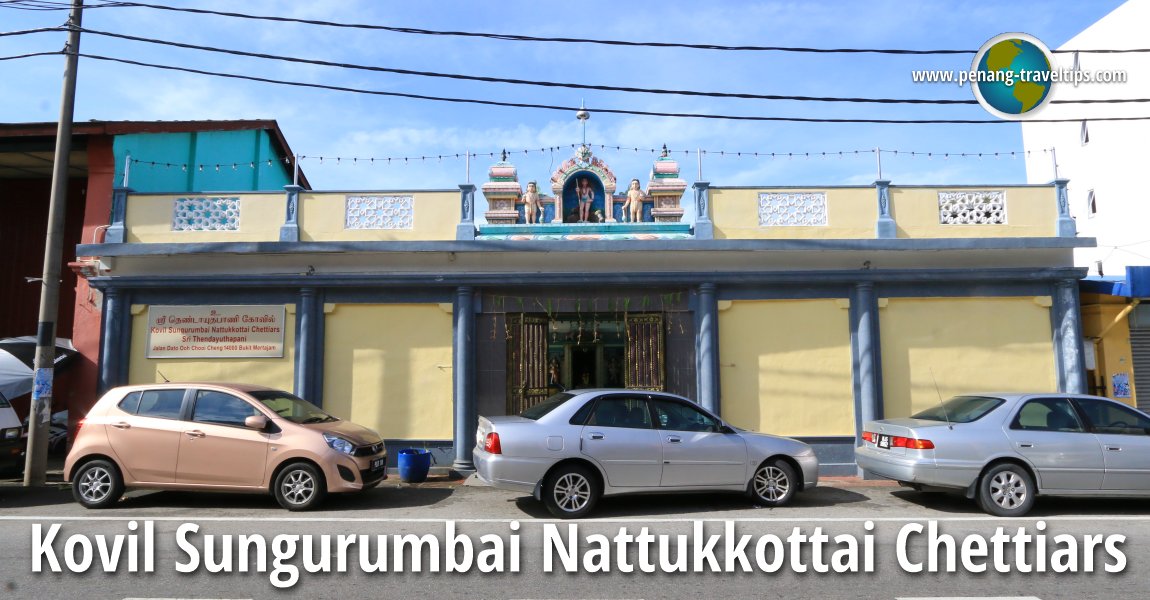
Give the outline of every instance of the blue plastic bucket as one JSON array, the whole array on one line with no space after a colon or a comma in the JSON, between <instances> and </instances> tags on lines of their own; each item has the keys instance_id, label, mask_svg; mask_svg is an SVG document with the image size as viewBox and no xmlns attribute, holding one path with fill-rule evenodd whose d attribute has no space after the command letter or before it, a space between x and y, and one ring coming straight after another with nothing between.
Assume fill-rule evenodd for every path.
<instances>
[{"instance_id":1,"label":"blue plastic bucket","mask_svg":"<svg viewBox=\"0 0 1150 600\"><path fill-rule=\"evenodd\" d=\"M428 475L431 463L432 457L430 450L426 449L419 449L410 448L406 449L401 449L398 454L398 467L400 479L405 482L416 483L425 481Z\"/></svg>"}]
</instances>

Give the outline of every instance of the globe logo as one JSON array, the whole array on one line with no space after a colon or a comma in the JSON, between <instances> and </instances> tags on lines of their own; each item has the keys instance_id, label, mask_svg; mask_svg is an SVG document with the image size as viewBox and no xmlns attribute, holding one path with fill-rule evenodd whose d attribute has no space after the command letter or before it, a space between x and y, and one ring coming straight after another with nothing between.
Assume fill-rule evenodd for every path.
<instances>
[{"instance_id":1,"label":"globe logo","mask_svg":"<svg viewBox=\"0 0 1150 600\"><path fill-rule=\"evenodd\" d=\"M1038 39L1023 33L1003 33L989 40L976 53L971 69L971 83L976 99L987 111L1003 119L1018 120L1042 107L1051 98L1052 80L1052 62L1049 49Z\"/></svg>"}]
</instances>

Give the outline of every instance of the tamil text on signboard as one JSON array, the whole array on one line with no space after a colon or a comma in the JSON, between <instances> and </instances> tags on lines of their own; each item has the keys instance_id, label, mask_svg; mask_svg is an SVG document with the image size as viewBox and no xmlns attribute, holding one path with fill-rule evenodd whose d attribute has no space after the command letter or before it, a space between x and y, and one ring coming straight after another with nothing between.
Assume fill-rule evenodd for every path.
<instances>
[{"instance_id":1,"label":"tamil text on signboard","mask_svg":"<svg viewBox=\"0 0 1150 600\"><path fill-rule=\"evenodd\" d=\"M200 357L223 358L283 357L285 332L284 334L285 307L281 305L225 305L221 306L150 306L148 312L148 358L191 358Z\"/></svg>"}]
</instances>

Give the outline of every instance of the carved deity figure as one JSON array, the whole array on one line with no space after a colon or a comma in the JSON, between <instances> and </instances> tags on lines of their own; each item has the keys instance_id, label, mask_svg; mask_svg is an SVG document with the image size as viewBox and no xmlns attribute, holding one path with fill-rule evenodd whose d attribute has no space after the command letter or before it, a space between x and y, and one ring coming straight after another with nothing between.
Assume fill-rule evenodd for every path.
<instances>
[{"instance_id":1,"label":"carved deity figure","mask_svg":"<svg viewBox=\"0 0 1150 600\"><path fill-rule=\"evenodd\" d=\"M538 222L541 215L540 196L537 189L537 185L535 181L530 181L527 186L527 190L523 195L525 218L526 224L533 224Z\"/></svg>"},{"instance_id":2,"label":"carved deity figure","mask_svg":"<svg viewBox=\"0 0 1150 600\"><path fill-rule=\"evenodd\" d=\"M576 193L578 202L579 216L579 222L590 222L591 208L594 198L594 192L587 177L579 177Z\"/></svg>"},{"instance_id":3,"label":"carved deity figure","mask_svg":"<svg viewBox=\"0 0 1150 600\"><path fill-rule=\"evenodd\" d=\"M632 179L627 194L627 199L624 203L623 208L623 217L625 221L629 218L632 223L640 221L642 217L642 209L643 201L645 197L640 188L640 183L638 179Z\"/></svg>"},{"instance_id":4,"label":"carved deity figure","mask_svg":"<svg viewBox=\"0 0 1150 600\"><path fill-rule=\"evenodd\" d=\"M562 386L560 380L560 366L558 358L552 357L548 365L548 386L551 387L562 389Z\"/></svg>"}]
</instances>

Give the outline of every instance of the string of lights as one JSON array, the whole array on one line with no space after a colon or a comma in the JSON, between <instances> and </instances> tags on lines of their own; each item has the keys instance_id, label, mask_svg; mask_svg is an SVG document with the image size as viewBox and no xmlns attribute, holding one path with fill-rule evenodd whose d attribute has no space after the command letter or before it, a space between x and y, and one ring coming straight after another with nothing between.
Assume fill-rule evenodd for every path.
<instances>
[{"instance_id":1,"label":"string of lights","mask_svg":"<svg viewBox=\"0 0 1150 600\"><path fill-rule=\"evenodd\" d=\"M1039 153L1046 155L1050 153L1051 149L989 152L913 151L872 148L860 150L784 152L712 150L702 149L666 150L670 156L677 154L729 158L798 159L850 158L860 156L888 155L889 156L948 160L954 158L994 159L1027 157ZM581 144L524 149L510 151L463 152L413 156L360 157L297 155L296 159L300 163L312 161L321 165L355 165L374 166L401 165L420 162L478 158L500 158L504 152L511 158L521 154L553 153L562 150L578 148ZM261 161L209 163L192 164L131 158L131 164L153 167L176 168L186 171L191 168L201 172L208 170L220 171L226 169L237 170L241 167L271 166L277 161L290 166L291 156ZM663 148L645 148L603 144L587 144L593 149L624 151L655 154L661 153Z\"/></svg>"},{"instance_id":2,"label":"string of lights","mask_svg":"<svg viewBox=\"0 0 1150 600\"><path fill-rule=\"evenodd\" d=\"M272 22L293 23L338 28L368 30L420 35L483 38L504 41L588 44L631 47L676 48L717 51L745 51L762 52L876 54L901 55L936 55L975 54L978 50L950 49L828 48L739 45L729 45L706 43L661 42L567 37L546 37L484 32L432 30L427 29L359 23L346 23L330 21L211 10L201 8L179 7L137 2L117 2L113 1L89 5L88 9L111 8L140 8ZM65 10L69 3L47 0L11 0L0 5L6 7L45 10ZM1133 49L1057 50L1053 52L1108 53L1141 53L1150 52L1150 48Z\"/></svg>"}]
</instances>

